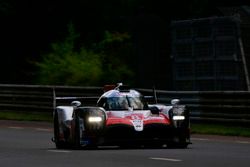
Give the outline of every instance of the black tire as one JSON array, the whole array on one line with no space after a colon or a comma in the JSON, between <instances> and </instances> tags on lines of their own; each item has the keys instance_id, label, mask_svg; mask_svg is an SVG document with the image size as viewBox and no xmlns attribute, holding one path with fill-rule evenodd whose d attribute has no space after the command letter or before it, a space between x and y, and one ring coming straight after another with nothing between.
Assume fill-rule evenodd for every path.
<instances>
[{"instance_id":1,"label":"black tire","mask_svg":"<svg viewBox=\"0 0 250 167\"><path fill-rule=\"evenodd\" d=\"M81 144L81 140L80 131L81 131L79 122L80 122L78 117L76 117L75 122L75 134L74 145L74 149L96 149L97 147L95 143L92 143L83 145Z\"/></svg>"},{"instance_id":2,"label":"black tire","mask_svg":"<svg viewBox=\"0 0 250 167\"><path fill-rule=\"evenodd\" d=\"M174 148L178 148L185 149L187 148L189 143L186 142L186 138L182 136L179 136L179 141L178 142L174 142L174 141L167 144L167 148L172 148L170 149Z\"/></svg>"},{"instance_id":3,"label":"black tire","mask_svg":"<svg viewBox=\"0 0 250 167\"><path fill-rule=\"evenodd\" d=\"M61 149L65 148L65 143L59 140L59 126L58 115L57 111L55 111L54 116L53 122L54 126L54 141L57 149Z\"/></svg>"},{"instance_id":4,"label":"black tire","mask_svg":"<svg viewBox=\"0 0 250 167\"><path fill-rule=\"evenodd\" d=\"M145 144L144 146L145 148L154 149L159 149L163 148L163 143L154 141L153 142Z\"/></svg>"},{"instance_id":5,"label":"black tire","mask_svg":"<svg viewBox=\"0 0 250 167\"><path fill-rule=\"evenodd\" d=\"M74 146L73 148L77 150L80 149L96 149L97 147L98 146L94 143L83 145L82 146L80 139L81 141L80 131L81 130L80 127L79 121L80 122L78 117L76 117L75 120L75 133Z\"/></svg>"},{"instance_id":6,"label":"black tire","mask_svg":"<svg viewBox=\"0 0 250 167\"><path fill-rule=\"evenodd\" d=\"M136 145L130 144L119 144L119 148L122 149L132 149L136 148Z\"/></svg>"},{"instance_id":7,"label":"black tire","mask_svg":"<svg viewBox=\"0 0 250 167\"><path fill-rule=\"evenodd\" d=\"M167 148L172 149L179 149L177 148L182 149L186 149L188 145L187 143L171 143L173 142L167 144Z\"/></svg>"},{"instance_id":8,"label":"black tire","mask_svg":"<svg viewBox=\"0 0 250 167\"><path fill-rule=\"evenodd\" d=\"M180 148L187 148L189 143L188 144L187 139L190 139L190 134L186 132L188 131L184 130L180 133L182 134L179 134L179 142L177 143L177 147Z\"/></svg>"},{"instance_id":9,"label":"black tire","mask_svg":"<svg viewBox=\"0 0 250 167\"><path fill-rule=\"evenodd\" d=\"M186 149L188 148L188 143L179 143L177 146L177 148Z\"/></svg>"},{"instance_id":10,"label":"black tire","mask_svg":"<svg viewBox=\"0 0 250 167\"><path fill-rule=\"evenodd\" d=\"M74 149L80 149L81 148L80 139L80 130L79 119L77 116L75 119L75 132L74 145Z\"/></svg>"}]
</instances>

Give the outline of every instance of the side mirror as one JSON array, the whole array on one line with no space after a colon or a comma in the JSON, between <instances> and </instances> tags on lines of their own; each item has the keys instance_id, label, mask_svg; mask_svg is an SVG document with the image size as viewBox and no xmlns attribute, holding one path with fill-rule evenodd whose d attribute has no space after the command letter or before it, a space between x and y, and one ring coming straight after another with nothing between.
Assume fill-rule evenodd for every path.
<instances>
[{"instance_id":1,"label":"side mirror","mask_svg":"<svg viewBox=\"0 0 250 167\"><path fill-rule=\"evenodd\" d=\"M79 101L72 101L71 104L71 106L75 107L79 107L81 104L81 102Z\"/></svg>"},{"instance_id":2,"label":"side mirror","mask_svg":"<svg viewBox=\"0 0 250 167\"><path fill-rule=\"evenodd\" d=\"M173 99L172 101L171 99L171 104L174 105L178 105L180 102L180 100L178 99Z\"/></svg>"},{"instance_id":3,"label":"side mirror","mask_svg":"<svg viewBox=\"0 0 250 167\"><path fill-rule=\"evenodd\" d=\"M158 108L159 107L154 106L149 108L151 109L150 110L152 114L157 114L158 115L160 111Z\"/></svg>"}]
</instances>

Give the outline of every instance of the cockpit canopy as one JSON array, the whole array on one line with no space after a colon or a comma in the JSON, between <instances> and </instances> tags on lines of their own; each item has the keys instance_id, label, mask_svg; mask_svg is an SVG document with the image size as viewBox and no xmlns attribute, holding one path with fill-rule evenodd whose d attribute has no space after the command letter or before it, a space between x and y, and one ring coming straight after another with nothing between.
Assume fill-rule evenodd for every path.
<instances>
[{"instance_id":1,"label":"cockpit canopy","mask_svg":"<svg viewBox=\"0 0 250 167\"><path fill-rule=\"evenodd\" d=\"M113 90L106 92L98 101L98 106L101 107L102 107L106 110L112 111L119 110L131 110L129 109L136 110L143 110L148 109L147 103L144 100L143 96L138 92L134 90L130 90L129 92L121 92L117 90Z\"/></svg>"}]
</instances>

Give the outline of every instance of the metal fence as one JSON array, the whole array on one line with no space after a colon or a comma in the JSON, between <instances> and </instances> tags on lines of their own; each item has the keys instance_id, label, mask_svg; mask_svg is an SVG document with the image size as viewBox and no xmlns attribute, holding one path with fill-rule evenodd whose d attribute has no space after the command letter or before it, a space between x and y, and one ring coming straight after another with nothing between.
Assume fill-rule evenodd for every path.
<instances>
[{"instance_id":1,"label":"metal fence","mask_svg":"<svg viewBox=\"0 0 250 167\"><path fill-rule=\"evenodd\" d=\"M240 29L240 17L236 16L224 16L222 17L212 17L188 20L173 21L171 24L172 40L172 51L171 55L173 59L174 87L177 90L197 90L202 91L207 90L211 91L222 90L248 90L246 85L248 85L248 77L243 44L241 40Z\"/></svg>"},{"instance_id":2,"label":"metal fence","mask_svg":"<svg viewBox=\"0 0 250 167\"><path fill-rule=\"evenodd\" d=\"M182 104L186 104L190 111L192 122L199 122L221 123L226 124L226 123L250 126L250 92L246 91L172 91L156 90L157 100L158 103L166 104L170 104L171 99L175 98L179 98ZM62 97L62 96L75 97L93 97L91 98L82 99L83 105L95 105L98 98L103 92L102 87L78 87L56 86L28 85L6 85L0 84L0 112L16 111L17 112L52 112L54 105L54 95ZM146 96L152 96L155 92L150 89L140 89L136 89ZM69 105L70 101L57 101L57 105L68 103Z\"/></svg>"}]
</instances>

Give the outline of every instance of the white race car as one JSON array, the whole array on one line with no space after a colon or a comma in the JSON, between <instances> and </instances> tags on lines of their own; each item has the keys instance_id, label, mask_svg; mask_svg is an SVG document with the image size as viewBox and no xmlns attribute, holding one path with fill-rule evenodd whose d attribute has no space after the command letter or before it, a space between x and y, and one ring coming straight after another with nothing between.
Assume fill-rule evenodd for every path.
<instances>
[{"instance_id":1,"label":"white race car","mask_svg":"<svg viewBox=\"0 0 250 167\"><path fill-rule=\"evenodd\" d=\"M149 105L143 95L134 89L130 89L120 84L117 86L109 87L105 92L98 100L95 106L81 106L81 101L72 101L71 105L67 106L56 106L53 114L54 118L54 136L53 140L57 148L66 148L71 147L75 148L94 147L101 145L109 145L128 146L132 145L157 146L167 145L169 147L177 147L186 148L190 143L190 128L189 113L185 105L179 105L179 99L172 99L172 105L153 104ZM71 98L72 100L79 98ZM65 98L70 99L70 97Z\"/></svg>"}]
</instances>

